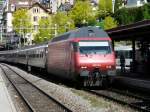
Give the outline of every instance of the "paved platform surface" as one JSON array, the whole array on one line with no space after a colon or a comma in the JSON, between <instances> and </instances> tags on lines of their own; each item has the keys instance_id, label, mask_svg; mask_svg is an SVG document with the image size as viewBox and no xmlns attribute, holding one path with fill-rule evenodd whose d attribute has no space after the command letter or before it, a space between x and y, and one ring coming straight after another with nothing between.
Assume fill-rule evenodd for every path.
<instances>
[{"instance_id":1,"label":"paved platform surface","mask_svg":"<svg viewBox=\"0 0 150 112\"><path fill-rule=\"evenodd\" d=\"M13 103L11 99L7 89L4 81L2 77L2 72L0 68L0 112L17 112Z\"/></svg>"}]
</instances>

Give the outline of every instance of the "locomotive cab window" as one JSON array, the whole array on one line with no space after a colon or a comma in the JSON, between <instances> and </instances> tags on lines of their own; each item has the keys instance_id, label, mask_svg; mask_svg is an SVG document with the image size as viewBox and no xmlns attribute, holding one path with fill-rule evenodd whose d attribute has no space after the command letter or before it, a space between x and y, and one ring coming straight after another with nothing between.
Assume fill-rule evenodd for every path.
<instances>
[{"instance_id":1,"label":"locomotive cab window","mask_svg":"<svg viewBox=\"0 0 150 112\"><path fill-rule=\"evenodd\" d=\"M108 41L104 41L100 42L79 42L79 50L80 54L107 54L111 53L111 48Z\"/></svg>"}]
</instances>

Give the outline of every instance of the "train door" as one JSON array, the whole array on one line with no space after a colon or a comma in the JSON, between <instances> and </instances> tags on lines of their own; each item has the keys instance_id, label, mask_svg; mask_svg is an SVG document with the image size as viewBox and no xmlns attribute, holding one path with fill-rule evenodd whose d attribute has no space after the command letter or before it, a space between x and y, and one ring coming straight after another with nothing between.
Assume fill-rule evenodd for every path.
<instances>
[{"instance_id":1,"label":"train door","mask_svg":"<svg viewBox=\"0 0 150 112\"><path fill-rule=\"evenodd\" d=\"M70 61L69 59L70 63L69 61L70 64L69 71L72 78L74 78L75 67L74 64L74 48L73 43L70 43Z\"/></svg>"},{"instance_id":2,"label":"train door","mask_svg":"<svg viewBox=\"0 0 150 112\"><path fill-rule=\"evenodd\" d=\"M48 47L47 45L44 49L43 54L43 56L45 64L45 68L47 71L48 61Z\"/></svg>"},{"instance_id":3,"label":"train door","mask_svg":"<svg viewBox=\"0 0 150 112\"><path fill-rule=\"evenodd\" d=\"M29 51L27 49L26 54L26 61L27 59L26 63L27 61L26 66L27 71L28 70L28 66L29 58Z\"/></svg>"}]
</instances>

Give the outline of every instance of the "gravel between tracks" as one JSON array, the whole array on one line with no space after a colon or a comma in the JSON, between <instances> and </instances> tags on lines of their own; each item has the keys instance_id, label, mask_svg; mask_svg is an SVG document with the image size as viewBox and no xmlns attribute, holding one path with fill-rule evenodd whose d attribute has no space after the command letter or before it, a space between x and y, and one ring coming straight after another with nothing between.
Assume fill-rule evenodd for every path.
<instances>
[{"instance_id":1,"label":"gravel between tracks","mask_svg":"<svg viewBox=\"0 0 150 112\"><path fill-rule=\"evenodd\" d=\"M31 82L39 88L44 91L48 94L52 96L54 98L62 103L66 106L70 108L73 112L134 112L134 110L122 106L114 103L115 102L109 102L106 100L102 98L100 98L94 95L91 95L83 91L77 90L71 88L67 88L44 80L38 77L32 75L24 71L17 68L18 67L12 67L11 65L11 69L12 68L18 72L20 74L26 79Z\"/></svg>"}]
</instances>

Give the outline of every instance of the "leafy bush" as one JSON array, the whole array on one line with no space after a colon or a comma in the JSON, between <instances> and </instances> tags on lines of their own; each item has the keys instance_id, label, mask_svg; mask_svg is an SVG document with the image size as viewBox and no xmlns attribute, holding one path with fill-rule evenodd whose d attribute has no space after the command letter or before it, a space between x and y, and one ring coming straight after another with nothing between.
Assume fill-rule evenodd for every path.
<instances>
[{"instance_id":1,"label":"leafy bush","mask_svg":"<svg viewBox=\"0 0 150 112\"><path fill-rule=\"evenodd\" d=\"M105 30L117 27L117 21L113 20L115 19L110 16L109 16L105 18L104 21L104 28Z\"/></svg>"},{"instance_id":2,"label":"leafy bush","mask_svg":"<svg viewBox=\"0 0 150 112\"><path fill-rule=\"evenodd\" d=\"M116 11L114 15L114 18L117 20L120 25L125 25L140 21L146 19L150 19L150 4L145 4L145 5L141 7L131 8L123 8L119 10Z\"/></svg>"},{"instance_id":3,"label":"leafy bush","mask_svg":"<svg viewBox=\"0 0 150 112\"><path fill-rule=\"evenodd\" d=\"M150 19L150 4L145 4L141 9L143 13L143 19Z\"/></svg>"}]
</instances>

